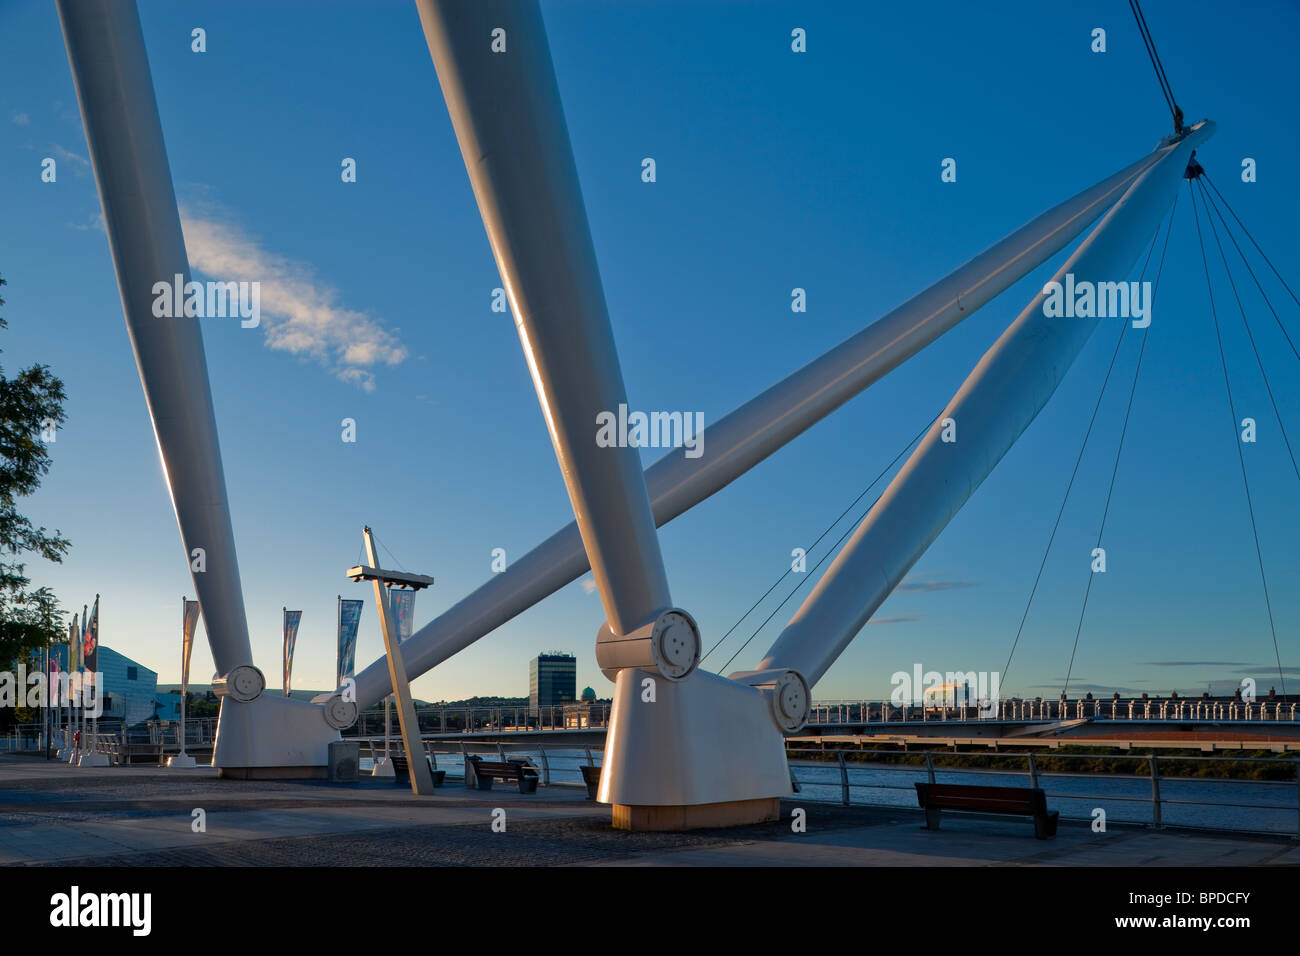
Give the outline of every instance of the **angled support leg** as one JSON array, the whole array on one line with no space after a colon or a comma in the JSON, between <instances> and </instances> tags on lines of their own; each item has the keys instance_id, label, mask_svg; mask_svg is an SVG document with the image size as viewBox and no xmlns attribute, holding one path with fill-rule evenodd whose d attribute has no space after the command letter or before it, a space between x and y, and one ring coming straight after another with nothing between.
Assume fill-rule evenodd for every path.
<instances>
[{"instance_id":1,"label":"angled support leg","mask_svg":"<svg viewBox=\"0 0 1300 956\"><path fill-rule=\"evenodd\" d=\"M317 705L262 694L266 679L253 663L199 318L182 315L159 317L153 311L160 283L170 289L190 283L190 271L137 9L131 0L59 0L58 10L99 194L126 322L171 499L199 601L223 698L213 764L229 774L324 775L329 743L340 736Z\"/></svg>"},{"instance_id":2,"label":"angled support leg","mask_svg":"<svg viewBox=\"0 0 1300 956\"><path fill-rule=\"evenodd\" d=\"M418 0L421 21L489 239L510 302L524 352L607 619L597 634L597 662L616 684L614 709L599 798L615 804L615 825L666 828L699 825L698 805L711 804L707 823L740 822L732 804L743 804L741 816L772 816L790 787L779 733L766 714L766 699L759 691L695 672L701 648L698 628L689 614L673 607L637 448L598 441L600 419L628 405L540 11L532 0L494 0L472 3ZM743 725L761 731L723 748L718 742L697 746L698 725L686 719L692 713L709 725L726 710L746 713ZM725 759L739 771L719 775L717 762Z\"/></svg>"},{"instance_id":3,"label":"angled support leg","mask_svg":"<svg viewBox=\"0 0 1300 956\"><path fill-rule=\"evenodd\" d=\"M954 426L956 441L945 441L941 422L926 435L790 621L753 675L772 669L795 669L815 686L880 605L1049 401L1080 351L1102 321L1131 321L1127 318L1075 317L1073 307L1063 316L1044 308L1051 285L1038 294L984 355L940 416ZM1179 136L1162 141L1158 160L1142 173L1053 277L1057 295L1063 289L1096 289L1100 305L1103 289L1124 283L1172 203L1192 151L1214 133L1215 123L1205 119Z\"/></svg>"}]
</instances>

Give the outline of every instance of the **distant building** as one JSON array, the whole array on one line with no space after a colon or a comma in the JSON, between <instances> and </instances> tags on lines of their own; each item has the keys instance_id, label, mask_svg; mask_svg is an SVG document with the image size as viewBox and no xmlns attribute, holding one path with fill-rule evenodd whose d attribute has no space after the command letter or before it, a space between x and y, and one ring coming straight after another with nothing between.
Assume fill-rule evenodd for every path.
<instances>
[{"instance_id":1,"label":"distant building","mask_svg":"<svg viewBox=\"0 0 1300 956\"><path fill-rule=\"evenodd\" d=\"M98 654L98 668L102 675L103 711L100 718L121 719L129 727L154 718L156 707L157 673L100 643Z\"/></svg>"},{"instance_id":2,"label":"distant building","mask_svg":"<svg viewBox=\"0 0 1300 956\"><path fill-rule=\"evenodd\" d=\"M156 716L161 720L180 720L180 695L178 691L172 691L160 690L155 696L157 707Z\"/></svg>"},{"instance_id":3,"label":"distant building","mask_svg":"<svg viewBox=\"0 0 1300 956\"><path fill-rule=\"evenodd\" d=\"M99 720L122 720L129 727L157 716L165 717L165 700L159 701L156 672L100 643L97 660L102 708ZM54 644L49 649L49 662L59 673L67 675L68 661L68 648L66 644ZM41 669L40 656L34 656L27 664L30 673ZM61 706L67 706L65 697Z\"/></svg>"},{"instance_id":4,"label":"distant building","mask_svg":"<svg viewBox=\"0 0 1300 956\"><path fill-rule=\"evenodd\" d=\"M529 715L537 717L541 708L576 703L576 657L556 652L540 655L530 662Z\"/></svg>"},{"instance_id":5,"label":"distant building","mask_svg":"<svg viewBox=\"0 0 1300 956\"><path fill-rule=\"evenodd\" d=\"M597 698L596 692L590 687L585 687L581 695L581 700L584 702L595 702Z\"/></svg>"}]
</instances>

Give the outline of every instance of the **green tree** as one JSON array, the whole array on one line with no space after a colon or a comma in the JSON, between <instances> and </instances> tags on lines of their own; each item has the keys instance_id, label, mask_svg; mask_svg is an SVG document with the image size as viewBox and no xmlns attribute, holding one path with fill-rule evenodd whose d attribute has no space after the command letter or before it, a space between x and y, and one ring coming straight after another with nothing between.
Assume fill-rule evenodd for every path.
<instances>
[{"instance_id":1,"label":"green tree","mask_svg":"<svg viewBox=\"0 0 1300 956\"><path fill-rule=\"evenodd\" d=\"M66 420L63 408L65 394L62 381L44 365L34 365L9 378L0 367L0 667L63 638L66 628L50 587L32 588L22 557L31 554L59 563L71 544L57 529L52 533L35 525L17 510L18 499L33 494L52 465L48 446L41 433L49 434ZM7 322L0 316L0 330L7 328Z\"/></svg>"}]
</instances>

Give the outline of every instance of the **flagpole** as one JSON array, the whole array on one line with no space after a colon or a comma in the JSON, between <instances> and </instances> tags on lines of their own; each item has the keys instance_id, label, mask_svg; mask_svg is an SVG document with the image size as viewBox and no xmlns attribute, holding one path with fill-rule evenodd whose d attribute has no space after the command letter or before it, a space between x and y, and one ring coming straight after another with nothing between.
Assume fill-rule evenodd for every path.
<instances>
[{"instance_id":1,"label":"flagpole","mask_svg":"<svg viewBox=\"0 0 1300 956\"><path fill-rule=\"evenodd\" d=\"M341 686L344 675L343 672L343 649L338 639L341 635L341 595L336 595L336 643L337 647L336 682L336 686Z\"/></svg>"},{"instance_id":2,"label":"flagpole","mask_svg":"<svg viewBox=\"0 0 1300 956\"><path fill-rule=\"evenodd\" d=\"M62 698L60 691L60 682L56 676L53 690L56 695L54 698L54 709L52 715L52 737L57 738L61 730ZM55 660L51 662L58 666L57 655L55 655ZM57 669L61 672L61 666Z\"/></svg>"},{"instance_id":3,"label":"flagpole","mask_svg":"<svg viewBox=\"0 0 1300 956\"><path fill-rule=\"evenodd\" d=\"M80 676L79 682L81 689L79 704L77 709L78 721L78 744L74 750L73 763L80 765L86 741L85 690L84 642L86 618L88 611L88 606L83 604L83 610L78 627L78 672Z\"/></svg>"},{"instance_id":4,"label":"flagpole","mask_svg":"<svg viewBox=\"0 0 1300 956\"><path fill-rule=\"evenodd\" d=\"M192 648L194 634L192 633L188 599L183 594L182 599L182 664L180 690L180 721L179 752L167 760L168 768L185 769L194 769L197 765L195 759L186 753L186 714L189 662L189 655ZM193 625L197 627L197 608Z\"/></svg>"},{"instance_id":5,"label":"flagpole","mask_svg":"<svg viewBox=\"0 0 1300 956\"><path fill-rule=\"evenodd\" d=\"M66 673L67 679L66 686L63 682L61 673L61 692L65 685L67 689L66 701L67 711L67 720L64 726L64 741L65 745L61 755L61 759L68 760L71 754L72 740L72 695L71 691L74 637L72 633L75 625L70 623L67 647L67 662L69 669Z\"/></svg>"},{"instance_id":6,"label":"flagpole","mask_svg":"<svg viewBox=\"0 0 1300 956\"><path fill-rule=\"evenodd\" d=\"M102 699L96 686L96 699L97 705L96 710L91 713L91 729L92 753L97 753L97 719L96 712L102 708ZM95 642L96 670L91 672L93 676L97 671L98 664L97 660L99 623L99 603L100 595L96 594L94 617L92 624Z\"/></svg>"},{"instance_id":7,"label":"flagpole","mask_svg":"<svg viewBox=\"0 0 1300 956\"><path fill-rule=\"evenodd\" d=\"M111 764L108 755L98 750L98 715L102 708L103 696L101 690L102 683L99 677L98 656L100 630L100 603L101 595L96 593L92 614L85 622L85 632L90 635L91 645L90 655L87 660L89 675L94 692L95 706L90 715L89 732L90 747L81 758L80 765L94 767L106 767Z\"/></svg>"},{"instance_id":8,"label":"flagpole","mask_svg":"<svg viewBox=\"0 0 1300 956\"><path fill-rule=\"evenodd\" d=\"M68 717L66 738L67 748L67 758L73 762L74 751L75 719L73 686L76 661L75 656L75 650L77 639L75 631L77 626L74 614L74 619L70 626L68 658L68 693L67 697L68 709Z\"/></svg>"},{"instance_id":9,"label":"flagpole","mask_svg":"<svg viewBox=\"0 0 1300 956\"><path fill-rule=\"evenodd\" d=\"M187 621L186 604L187 600L183 594L182 599L182 676L180 700L180 748L179 755L183 757L186 753L185 747L186 741L186 686L184 678L185 663L184 659Z\"/></svg>"},{"instance_id":10,"label":"flagpole","mask_svg":"<svg viewBox=\"0 0 1300 956\"><path fill-rule=\"evenodd\" d=\"M290 696L290 665L288 651L287 612L287 606L282 606L283 674L283 694L286 698Z\"/></svg>"},{"instance_id":11,"label":"flagpole","mask_svg":"<svg viewBox=\"0 0 1300 956\"><path fill-rule=\"evenodd\" d=\"M48 645L43 649L42 670L44 678L45 691L43 696L42 711L42 743L47 759L50 760L50 710L49 687L49 664L50 650Z\"/></svg>"}]
</instances>

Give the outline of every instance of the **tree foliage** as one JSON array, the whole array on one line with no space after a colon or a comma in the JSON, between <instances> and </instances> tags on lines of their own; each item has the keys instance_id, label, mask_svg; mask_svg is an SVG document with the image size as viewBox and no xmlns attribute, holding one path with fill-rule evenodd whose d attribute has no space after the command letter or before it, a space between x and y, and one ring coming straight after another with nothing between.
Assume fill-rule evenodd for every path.
<instances>
[{"instance_id":1,"label":"tree foliage","mask_svg":"<svg viewBox=\"0 0 1300 956\"><path fill-rule=\"evenodd\" d=\"M65 420L63 382L46 366L36 364L9 378L0 366L0 667L64 637L64 626L54 593L47 587L32 588L23 558L30 554L59 563L71 545L57 530L50 532L43 526L37 527L18 510L18 500L35 492L52 465L49 447L41 433L52 434ZM0 316L0 330L7 328L7 322Z\"/></svg>"}]
</instances>

